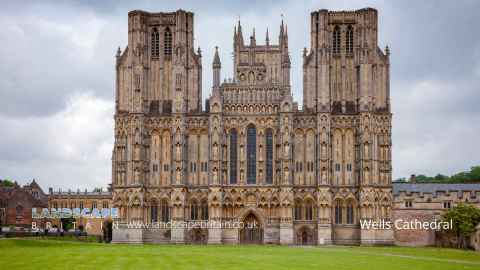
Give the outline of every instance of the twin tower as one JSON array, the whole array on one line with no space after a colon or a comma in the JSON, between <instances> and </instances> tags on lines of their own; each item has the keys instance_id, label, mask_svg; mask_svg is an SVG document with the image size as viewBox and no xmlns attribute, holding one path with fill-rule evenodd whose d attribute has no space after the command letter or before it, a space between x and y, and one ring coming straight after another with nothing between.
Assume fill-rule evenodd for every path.
<instances>
[{"instance_id":1,"label":"twin tower","mask_svg":"<svg viewBox=\"0 0 480 270\"><path fill-rule=\"evenodd\" d=\"M128 12L128 46L116 56L116 81L115 142L112 159L113 204L120 209L120 226L114 230L114 242L212 243L345 244L392 244L393 238L392 230L360 228L362 220L387 221L391 218L392 202L391 125L389 77L389 50L378 48L377 10L370 8L353 11L314 11L310 17L310 47L303 52L303 105L300 110L292 97L290 82L291 64L288 45L288 31L282 20L277 42L271 42L268 31L264 44L257 44L255 33L245 38L240 22L234 28L233 46L234 64L232 79L222 81L220 75L221 63L217 50L214 54L212 92L202 109L202 57L200 49L194 49L193 13L180 10L170 13ZM127 226L129 222L159 223L192 221L257 223L256 228L223 226L201 227L175 226L157 230Z\"/></svg>"}]
</instances>

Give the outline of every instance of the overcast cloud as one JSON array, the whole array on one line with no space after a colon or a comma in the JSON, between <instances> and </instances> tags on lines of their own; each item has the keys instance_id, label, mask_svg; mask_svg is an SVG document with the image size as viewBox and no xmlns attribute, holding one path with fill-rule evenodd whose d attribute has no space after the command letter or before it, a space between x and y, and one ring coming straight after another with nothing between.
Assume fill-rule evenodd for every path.
<instances>
[{"instance_id":1,"label":"overcast cloud","mask_svg":"<svg viewBox=\"0 0 480 270\"><path fill-rule=\"evenodd\" d=\"M233 28L240 17L246 38L255 29L258 43L263 43L267 26L271 41L276 43L282 13L288 26L290 52L292 60L292 85L295 100L302 104L302 49L309 44L309 15L311 11L321 9L356 9L369 6L379 10L379 47L391 47L391 90L393 114L393 160L394 178L407 177L413 173L433 174L437 173L450 174L480 163L479 123L480 119L480 32L477 28L477 19L480 8L480 1L341 1L243 1L233 2L207 1L149 1L121 2L117 1L49 2L10 1L2 4L0 11L0 115L0 178L11 178L25 184L35 177L45 190L49 187L81 189L107 185L111 178L111 152L113 144L114 58L117 47L125 48L127 41L127 14L129 10L142 9L149 11L172 11L180 8L195 12L195 46L200 46L203 53L203 97L209 97L211 84L211 66L214 46L219 46L222 65L222 78L230 77L232 69L232 46Z\"/></svg>"}]
</instances>

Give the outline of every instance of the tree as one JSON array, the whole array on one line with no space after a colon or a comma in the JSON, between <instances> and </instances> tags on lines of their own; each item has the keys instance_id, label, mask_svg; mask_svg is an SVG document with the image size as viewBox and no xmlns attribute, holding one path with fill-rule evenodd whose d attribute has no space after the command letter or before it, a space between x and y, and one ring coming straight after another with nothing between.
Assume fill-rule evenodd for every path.
<instances>
[{"instance_id":1,"label":"tree","mask_svg":"<svg viewBox=\"0 0 480 270\"><path fill-rule=\"evenodd\" d=\"M0 186L7 187L12 187L16 184L14 182L7 179L3 179L5 180L0 180Z\"/></svg>"},{"instance_id":2,"label":"tree","mask_svg":"<svg viewBox=\"0 0 480 270\"><path fill-rule=\"evenodd\" d=\"M474 206L469 204L465 204L461 203L445 212L442 216L443 221L449 222L452 221L453 225L452 231L457 236L459 248L466 248L466 240L475 230L476 225L480 223L480 209Z\"/></svg>"},{"instance_id":3,"label":"tree","mask_svg":"<svg viewBox=\"0 0 480 270\"><path fill-rule=\"evenodd\" d=\"M419 183L423 183L432 182L432 177L427 176L420 174L415 177L415 180Z\"/></svg>"},{"instance_id":4,"label":"tree","mask_svg":"<svg viewBox=\"0 0 480 270\"><path fill-rule=\"evenodd\" d=\"M434 178L434 180L439 181L443 181L448 180L448 176L440 174L437 174Z\"/></svg>"},{"instance_id":5,"label":"tree","mask_svg":"<svg viewBox=\"0 0 480 270\"><path fill-rule=\"evenodd\" d=\"M68 217L70 218L62 218L61 220L62 224L62 228L66 231L67 231L73 228L73 224L75 221L76 220L72 217Z\"/></svg>"},{"instance_id":6,"label":"tree","mask_svg":"<svg viewBox=\"0 0 480 270\"><path fill-rule=\"evenodd\" d=\"M480 183L480 166L473 166L469 171L459 172L454 174L450 176L439 174L433 177L420 174L415 177L415 181L418 183Z\"/></svg>"},{"instance_id":7,"label":"tree","mask_svg":"<svg viewBox=\"0 0 480 270\"><path fill-rule=\"evenodd\" d=\"M470 172L469 175L469 176L471 180L475 180L479 181L480 179L480 166L476 166L472 167Z\"/></svg>"}]
</instances>

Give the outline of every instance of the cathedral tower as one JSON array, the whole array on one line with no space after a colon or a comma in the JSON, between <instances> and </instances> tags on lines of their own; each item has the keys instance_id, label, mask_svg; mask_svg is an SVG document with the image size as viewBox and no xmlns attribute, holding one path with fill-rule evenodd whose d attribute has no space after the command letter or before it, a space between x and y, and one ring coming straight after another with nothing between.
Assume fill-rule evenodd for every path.
<instances>
[{"instance_id":1,"label":"cathedral tower","mask_svg":"<svg viewBox=\"0 0 480 270\"><path fill-rule=\"evenodd\" d=\"M389 220L391 213L391 122L389 86L389 50L382 51L378 46L378 27L377 10L370 8L353 11L336 11L320 10L311 13L310 50L305 49L303 58L304 90L304 110L316 113L319 133L320 156L318 162L321 171L320 178L321 184L330 187L332 194L339 199L334 202L335 219L332 226L333 242L351 241L351 234L357 234L362 244L383 243L391 243L392 239L391 230L379 231L362 230L349 232L342 224L351 224L351 219L366 220ZM357 203L349 203L354 198Z\"/></svg>"},{"instance_id":2,"label":"cathedral tower","mask_svg":"<svg viewBox=\"0 0 480 270\"><path fill-rule=\"evenodd\" d=\"M169 13L152 13L135 10L128 13L128 45L124 51L117 56L117 94L116 103L118 112L152 113L156 114L169 111L188 112L201 110L201 80L202 70L200 53L195 53L193 41L193 13L180 10Z\"/></svg>"}]
</instances>

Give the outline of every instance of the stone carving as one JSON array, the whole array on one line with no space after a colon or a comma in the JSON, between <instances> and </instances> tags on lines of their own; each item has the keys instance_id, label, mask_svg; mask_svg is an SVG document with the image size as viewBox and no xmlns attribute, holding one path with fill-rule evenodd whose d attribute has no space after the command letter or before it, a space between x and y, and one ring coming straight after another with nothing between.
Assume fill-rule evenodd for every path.
<instances>
[{"instance_id":1,"label":"stone carving","mask_svg":"<svg viewBox=\"0 0 480 270\"><path fill-rule=\"evenodd\" d=\"M116 56L115 144L112 158L113 194L121 198L118 202L123 219L149 220L151 211L168 215L169 220L186 221L192 219L231 220L242 221L247 218L262 221L264 232L263 243L303 244L293 237L307 231L307 238L328 244L337 243L358 244L389 243L390 233L363 234L359 228L359 217L390 216L392 198L384 195L391 193L391 124L389 82L389 55L377 47L377 13L373 8L347 12L315 11L311 13L312 29L317 29L317 23L331 22L312 32L313 47L303 52L303 103L301 108L293 98L290 80L290 59L287 28L282 22L277 44L257 45L255 34L246 43L241 23L234 28L234 78L221 80L220 47L214 51L212 95L207 97L207 106L202 107L202 57L199 50L193 47L193 13L184 11L152 13L137 11L129 12L129 45ZM347 54L345 34L340 35L340 44L330 38L336 27L371 30L355 37L351 51ZM210 230L199 234L210 243L236 242L244 236ZM343 211L352 207L353 217L349 214L348 226L335 226L335 207L338 203ZM187 242L191 232L171 230L169 242ZM140 37L149 36L154 26L158 31L160 45ZM347 213L344 212L339 223L347 224ZM310 229L296 227L295 218ZM165 38L167 26L172 36L171 40ZM372 192L365 185L382 187ZM149 51L160 52L155 58ZM160 208L162 199L168 207ZM372 239L364 239L365 235L374 235ZM267 136L267 130L272 130L272 137ZM357 78L356 69L363 75ZM366 57L361 51L371 52ZM374 92L370 91L372 85L376 86ZM231 130L237 130L233 137Z\"/></svg>"}]
</instances>

